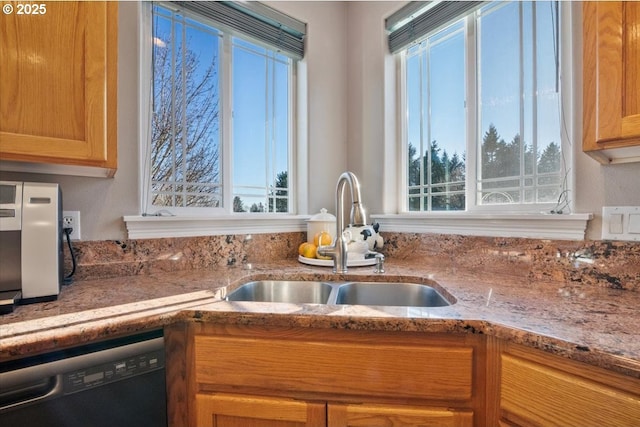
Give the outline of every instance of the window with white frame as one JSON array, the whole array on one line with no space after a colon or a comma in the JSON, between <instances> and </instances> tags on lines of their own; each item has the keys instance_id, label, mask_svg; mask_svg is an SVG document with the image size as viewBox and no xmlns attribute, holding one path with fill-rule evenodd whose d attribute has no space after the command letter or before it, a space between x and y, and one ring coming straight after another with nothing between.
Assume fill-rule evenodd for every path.
<instances>
[{"instance_id":1,"label":"window with white frame","mask_svg":"<svg viewBox=\"0 0 640 427\"><path fill-rule=\"evenodd\" d=\"M220 14L238 14L237 6L215 2L170 2L151 5L151 58L152 78L150 92L152 114L145 158L145 180L143 188L148 215L160 211L194 215L239 212L291 212L291 176L293 160L293 82L298 52L292 55L275 45L245 35L241 29L227 27Z\"/></svg>"},{"instance_id":2,"label":"window with white frame","mask_svg":"<svg viewBox=\"0 0 640 427\"><path fill-rule=\"evenodd\" d=\"M562 150L565 131L562 118L561 101L562 91L559 48L563 30L558 4L554 1L494 2L440 2L454 4L464 10L463 3L469 5L461 14L438 23L421 38L410 43L401 49L403 99L404 169L406 180L404 211L464 211L489 209L538 211L544 209L567 210L566 194L567 150ZM434 2L430 13L437 14L438 3Z\"/></svg>"}]
</instances>

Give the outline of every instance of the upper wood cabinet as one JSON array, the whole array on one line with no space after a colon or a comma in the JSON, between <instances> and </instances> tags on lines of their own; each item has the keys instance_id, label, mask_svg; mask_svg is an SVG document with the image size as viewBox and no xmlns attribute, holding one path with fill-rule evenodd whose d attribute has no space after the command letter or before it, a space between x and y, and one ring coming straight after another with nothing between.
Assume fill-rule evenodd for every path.
<instances>
[{"instance_id":1,"label":"upper wood cabinet","mask_svg":"<svg viewBox=\"0 0 640 427\"><path fill-rule=\"evenodd\" d=\"M603 164L640 161L640 2L628 1L583 2L583 150Z\"/></svg>"},{"instance_id":2,"label":"upper wood cabinet","mask_svg":"<svg viewBox=\"0 0 640 427\"><path fill-rule=\"evenodd\" d=\"M113 175L117 166L117 34L118 2L67 1L43 3L44 8L38 9L39 14L26 14L35 8L25 8L26 3L12 2L13 12L0 14L0 67L2 74L0 81L0 156L2 160L97 167L105 169L108 175Z\"/></svg>"}]
</instances>

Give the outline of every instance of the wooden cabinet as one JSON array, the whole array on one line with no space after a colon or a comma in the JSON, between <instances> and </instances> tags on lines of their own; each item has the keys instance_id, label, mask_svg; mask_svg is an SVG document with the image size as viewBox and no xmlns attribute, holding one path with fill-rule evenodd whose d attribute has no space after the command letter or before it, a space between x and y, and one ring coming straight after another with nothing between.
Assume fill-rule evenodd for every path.
<instances>
[{"instance_id":1,"label":"wooden cabinet","mask_svg":"<svg viewBox=\"0 0 640 427\"><path fill-rule=\"evenodd\" d=\"M196 413L196 425L200 427L316 427L377 427L400 426L445 427L473 427L473 411L428 408L416 406L381 404L343 403L317 402L283 398L235 394L210 393L196 395L195 409Z\"/></svg>"},{"instance_id":2,"label":"wooden cabinet","mask_svg":"<svg viewBox=\"0 0 640 427\"><path fill-rule=\"evenodd\" d=\"M332 427L376 427L399 426L444 427L470 427L474 425L472 411L429 408L414 406L363 404L341 404L328 404L328 425Z\"/></svg>"},{"instance_id":3,"label":"wooden cabinet","mask_svg":"<svg viewBox=\"0 0 640 427\"><path fill-rule=\"evenodd\" d=\"M289 329L191 324L185 327L186 337L184 342L172 337L182 332L167 330L169 348L168 359L169 417L172 425L252 425L245 418L260 420L260 425L378 426L432 425L469 427L483 424L485 403L484 388L473 385L485 383L483 337L472 335L451 336L436 334L395 333L297 328ZM225 424L210 424L219 417L225 417ZM320 413L327 414L325 422L321 421ZM272 420L263 425L262 420Z\"/></svg>"},{"instance_id":4,"label":"wooden cabinet","mask_svg":"<svg viewBox=\"0 0 640 427\"><path fill-rule=\"evenodd\" d=\"M482 425L508 427L582 426L625 427L637 426L640 419L640 379L624 375L484 335L357 331L302 328L284 328L190 323L172 325L166 329L169 426L328 426L332 427L423 426L468 427Z\"/></svg>"},{"instance_id":5,"label":"wooden cabinet","mask_svg":"<svg viewBox=\"0 0 640 427\"><path fill-rule=\"evenodd\" d=\"M637 426L640 419L640 380L626 377L591 366L520 346L504 343L497 359L499 379L497 395L497 402L499 406L499 424L505 426L593 426L612 427Z\"/></svg>"},{"instance_id":6,"label":"wooden cabinet","mask_svg":"<svg viewBox=\"0 0 640 427\"><path fill-rule=\"evenodd\" d=\"M326 404L322 402L308 402L284 398L275 398L234 394L196 394L196 425L200 427L249 427L253 426L268 427L326 427Z\"/></svg>"},{"instance_id":7,"label":"wooden cabinet","mask_svg":"<svg viewBox=\"0 0 640 427\"><path fill-rule=\"evenodd\" d=\"M603 164L640 161L640 2L628 1L611 1L599 2L583 2L583 150Z\"/></svg>"},{"instance_id":8,"label":"wooden cabinet","mask_svg":"<svg viewBox=\"0 0 640 427\"><path fill-rule=\"evenodd\" d=\"M0 81L0 156L3 161L44 163L95 167L104 169L112 176L117 166L117 35L118 3L114 2L65 1L41 3L44 8L35 9L33 4L14 2L2 3L13 7L13 13L0 13L0 67L2 74ZM38 14L25 14L37 10Z\"/></svg>"}]
</instances>

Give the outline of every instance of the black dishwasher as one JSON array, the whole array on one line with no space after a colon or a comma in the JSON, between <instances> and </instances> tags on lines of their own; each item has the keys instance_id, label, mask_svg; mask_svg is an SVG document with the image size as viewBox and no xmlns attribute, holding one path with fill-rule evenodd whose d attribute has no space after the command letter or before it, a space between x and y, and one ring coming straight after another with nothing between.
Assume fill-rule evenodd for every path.
<instances>
[{"instance_id":1,"label":"black dishwasher","mask_svg":"<svg viewBox=\"0 0 640 427\"><path fill-rule=\"evenodd\" d=\"M53 352L0 364L0 426L100 427L104 426L133 427L167 426L164 340L161 330Z\"/></svg>"}]
</instances>

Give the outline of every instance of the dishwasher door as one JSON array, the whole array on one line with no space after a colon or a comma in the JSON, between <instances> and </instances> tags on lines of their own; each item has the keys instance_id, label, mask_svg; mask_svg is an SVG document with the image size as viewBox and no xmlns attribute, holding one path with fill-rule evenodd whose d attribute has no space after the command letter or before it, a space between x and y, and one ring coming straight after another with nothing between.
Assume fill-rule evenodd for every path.
<instances>
[{"instance_id":1,"label":"dishwasher door","mask_svg":"<svg viewBox=\"0 0 640 427\"><path fill-rule=\"evenodd\" d=\"M100 427L105 426L132 427L167 426L164 342L161 330L129 337L53 352L42 355L0 364L0 426Z\"/></svg>"}]
</instances>

